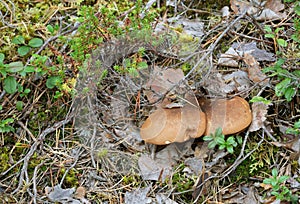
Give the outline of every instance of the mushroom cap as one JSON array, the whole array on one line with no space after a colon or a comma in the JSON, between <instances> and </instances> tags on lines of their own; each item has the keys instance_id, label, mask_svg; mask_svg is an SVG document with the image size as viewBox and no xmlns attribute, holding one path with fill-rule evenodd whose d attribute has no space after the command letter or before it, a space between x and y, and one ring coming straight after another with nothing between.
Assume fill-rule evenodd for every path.
<instances>
[{"instance_id":1,"label":"mushroom cap","mask_svg":"<svg viewBox=\"0 0 300 204\"><path fill-rule=\"evenodd\" d=\"M145 142L158 145L163 145L175 142L182 142L186 141L191 138L196 138L202 136L205 130L206 124L206 117L200 108L195 98L193 100L190 96L188 102L182 107L173 108L167 109L162 107L158 107L146 120L140 129L140 133L141 137Z\"/></svg>"},{"instance_id":2,"label":"mushroom cap","mask_svg":"<svg viewBox=\"0 0 300 204\"><path fill-rule=\"evenodd\" d=\"M248 102L244 99L237 96L231 99L216 99L212 100L204 99L203 98L198 101L203 111L205 112L207 121L205 135L209 135L211 133L215 133L216 129L220 127L224 135L227 135L237 133L243 130L251 124L252 118L252 114Z\"/></svg>"}]
</instances>

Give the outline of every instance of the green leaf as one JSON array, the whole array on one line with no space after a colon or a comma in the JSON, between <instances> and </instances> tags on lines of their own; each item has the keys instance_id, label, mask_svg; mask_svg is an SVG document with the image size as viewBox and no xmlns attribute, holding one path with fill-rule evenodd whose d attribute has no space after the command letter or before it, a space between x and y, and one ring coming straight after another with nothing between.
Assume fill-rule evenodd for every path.
<instances>
[{"instance_id":1,"label":"green leaf","mask_svg":"<svg viewBox=\"0 0 300 204\"><path fill-rule=\"evenodd\" d=\"M4 90L9 94L14 94L17 90L17 83L16 79L12 76L9 76L5 78L4 81Z\"/></svg>"},{"instance_id":2,"label":"green leaf","mask_svg":"<svg viewBox=\"0 0 300 204\"><path fill-rule=\"evenodd\" d=\"M140 62L137 64L137 68L140 69L144 69L148 68L148 64L145 62Z\"/></svg>"},{"instance_id":3,"label":"green leaf","mask_svg":"<svg viewBox=\"0 0 300 204\"><path fill-rule=\"evenodd\" d=\"M138 70L132 67L130 68L128 68L128 72L130 76L134 77L138 77L139 75L138 71L136 71Z\"/></svg>"},{"instance_id":4,"label":"green leaf","mask_svg":"<svg viewBox=\"0 0 300 204\"><path fill-rule=\"evenodd\" d=\"M278 182L277 178L274 177L271 182L272 187L273 185L273 190L278 190L279 188Z\"/></svg>"},{"instance_id":5,"label":"green leaf","mask_svg":"<svg viewBox=\"0 0 300 204\"><path fill-rule=\"evenodd\" d=\"M14 119L12 118L8 118L4 120L2 120L0 124L2 124L6 125L14 122Z\"/></svg>"},{"instance_id":6,"label":"green leaf","mask_svg":"<svg viewBox=\"0 0 300 204\"><path fill-rule=\"evenodd\" d=\"M231 136L227 138L227 143L232 144L236 141L235 140L233 136Z\"/></svg>"},{"instance_id":7,"label":"green leaf","mask_svg":"<svg viewBox=\"0 0 300 204\"><path fill-rule=\"evenodd\" d=\"M13 38L12 43L15 44L19 45L20 44L25 44L25 40L23 36L17 36Z\"/></svg>"},{"instance_id":8,"label":"green leaf","mask_svg":"<svg viewBox=\"0 0 300 204\"><path fill-rule=\"evenodd\" d=\"M283 39L279 38L281 39L278 39L276 40L279 45L283 47L287 47L288 43Z\"/></svg>"},{"instance_id":9,"label":"green leaf","mask_svg":"<svg viewBox=\"0 0 300 204\"><path fill-rule=\"evenodd\" d=\"M217 144L213 141L212 141L208 143L208 147L209 149L213 149Z\"/></svg>"},{"instance_id":10,"label":"green leaf","mask_svg":"<svg viewBox=\"0 0 300 204\"><path fill-rule=\"evenodd\" d=\"M55 87L60 85L63 81L61 77L57 76L52 76L48 78L46 82L46 86L50 89L51 89Z\"/></svg>"},{"instance_id":11,"label":"green leaf","mask_svg":"<svg viewBox=\"0 0 300 204\"><path fill-rule=\"evenodd\" d=\"M0 64L3 63L4 59L5 59L5 55L2 53L0 53Z\"/></svg>"},{"instance_id":12,"label":"green leaf","mask_svg":"<svg viewBox=\"0 0 300 204\"><path fill-rule=\"evenodd\" d=\"M7 75L7 73L5 69L0 69L0 73L2 74L5 79Z\"/></svg>"},{"instance_id":13,"label":"green leaf","mask_svg":"<svg viewBox=\"0 0 300 204\"><path fill-rule=\"evenodd\" d=\"M285 29L282 27L277 28L275 29L275 33L279 33L277 32L281 31Z\"/></svg>"},{"instance_id":14,"label":"green leaf","mask_svg":"<svg viewBox=\"0 0 300 204\"><path fill-rule=\"evenodd\" d=\"M17 101L16 104L16 108L18 111L22 111L23 107L23 102L21 101Z\"/></svg>"},{"instance_id":15,"label":"green leaf","mask_svg":"<svg viewBox=\"0 0 300 204\"><path fill-rule=\"evenodd\" d=\"M224 145L221 145L219 146L219 150L221 150L225 148L227 146L223 144Z\"/></svg>"},{"instance_id":16,"label":"green leaf","mask_svg":"<svg viewBox=\"0 0 300 204\"><path fill-rule=\"evenodd\" d=\"M19 73L20 75L24 77L24 75L25 77L27 73L30 73L35 72L35 68L32 66L27 66L20 72Z\"/></svg>"},{"instance_id":17,"label":"green leaf","mask_svg":"<svg viewBox=\"0 0 300 204\"><path fill-rule=\"evenodd\" d=\"M16 130L11 126L2 126L4 127L0 126L0 133L10 132L14 132Z\"/></svg>"},{"instance_id":18,"label":"green leaf","mask_svg":"<svg viewBox=\"0 0 300 204\"><path fill-rule=\"evenodd\" d=\"M271 195L274 195L276 198L279 197L279 193L277 191L273 191L272 190Z\"/></svg>"},{"instance_id":19,"label":"green leaf","mask_svg":"<svg viewBox=\"0 0 300 204\"><path fill-rule=\"evenodd\" d=\"M263 183L266 184L271 184L271 183L273 179L271 178L267 178L263 180Z\"/></svg>"},{"instance_id":20,"label":"green leaf","mask_svg":"<svg viewBox=\"0 0 300 204\"><path fill-rule=\"evenodd\" d=\"M24 69L25 72L30 73L35 72L35 67L33 66L26 66Z\"/></svg>"},{"instance_id":21,"label":"green leaf","mask_svg":"<svg viewBox=\"0 0 300 204\"><path fill-rule=\"evenodd\" d=\"M291 81L291 79L290 78L286 78L283 80L275 86L275 93L277 96L281 96L285 93L285 89L290 85Z\"/></svg>"},{"instance_id":22,"label":"green leaf","mask_svg":"<svg viewBox=\"0 0 300 204\"><path fill-rule=\"evenodd\" d=\"M285 175L284 176L280 176L278 180L279 183L283 183L285 181L290 177Z\"/></svg>"},{"instance_id":23,"label":"green leaf","mask_svg":"<svg viewBox=\"0 0 300 204\"><path fill-rule=\"evenodd\" d=\"M17 51L20 56L24 56L29 53L30 49L30 47L26 46L22 46L20 47L19 47Z\"/></svg>"},{"instance_id":24,"label":"green leaf","mask_svg":"<svg viewBox=\"0 0 300 204\"><path fill-rule=\"evenodd\" d=\"M233 146L227 146L227 148L226 148L229 153L233 154L234 152Z\"/></svg>"},{"instance_id":25,"label":"green leaf","mask_svg":"<svg viewBox=\"0 0 300 204\"><path fill-rule=\"evenodd\" d=\"M221 136L216 138L216 140L215 140L217 144L225 144L226 143L224 137L224 135Z\"/></svg>"},{"instance_id":26,"label":"green leaf","mask_svg":"<svg viewBox=\"0 0 300 204\"><path fill-rule=\"evenodd\" d=\"M295 12L299 17L300 15L300 5L298 5L294 7Z\"/></svg>"},{"instance_id":27,"label":"green leaf","mask_svg":"<svg viewBox=\"0 0 300 204\"><path fill-rule=\"evenodd\" d=\"M273 168L272 171L272 175L274 178L278 176L278 170L275 168Z\"/></svg>"},{"instance_id":28,"label":"green leaf","mask_svg":"<svg viewBox=\"0 0 300 204\"><path fill-rule=\"evenodd\" d=\"M41 47L43 44L43 40L39 38L34 38L30 40L28 44L29 46L34 48L39 47Z\"/></svg>"},{"instance_id":29,"label":"green leaf","mask_svg":"<svg viewBox=\"0 0 300 204\"><path fill-rule=\"evenodd\" d=\"M251 103L258 102L262 102L267 105L271 104L271 101L264 98L260 96L254 96L250 101Z\"/></svg>"},{"instance_id":30,"label":"green leaf","mask_svg":"<svg viewBox=\"0 0 300 204\"><path fill-rule=\"evenodd\" d=\"M271 27L267 25L264 27L264 30L269 33L272 33L273 32Z\"/></svg>"},{"instance_id":31,"label":"green leaf","mask_svg":"<svg viewBox=\"0 0 300 204\"><path fill-rule=\"evenodd\" d=\"M268 38L273 38L271 39L275 38L275 35L273 34L265 34L265 37Z\"/></svg>"},{"instance_id":32,"label":"green leaf","mask_svg":"<svg viewBox=\"0 0 300 204\"><path fill-rule=\"evenodd\" d=\"M300 118L296 123L295 121L294 128L300 128Z\"/></svg>"},{"instance_id":33,"label":"green leaf","mask_svg":"<svg viewBox=\"0 0 300 204\"><path fill-rule=\"evenodd\" d=\"M209 141L213 140L212 136L204 136L203 139L205 141Z\"/></svg>"},{"instance_id":34,"label":"green leaf","mask_svg":"<svg viewBox=\"0 0 300 204\"><path fill-rule=\"evenodd\" d=\"M243 138L240 136L235 137L237 138L237 140L238 144L242 144L243 142Z\"/></svg>"},{"instance_id":35,"label":"green leaf","mask_svg":"<svg viewBox=\"0 0 300 204\"><path fill-rule=\"evenodd\" d=\"M293 73L295 76L300 78L300 70L295 70Z\"/></svg>"},{"instance_id":36,"label":"green leaf","mask_svg":"<svg viewBox=\"0 0 300 204\"><path fill-rule=\"evenodd\" d=\"M222 134L222 128L220 127L218 127L215 132L216 137L217 136L221 136Z\"/></svg>"},{"instance_id":37,"label":"green leaf","mask_svg":"<svg viewBox=\"0 0 300 204\"><path fill-rule=\"evenodd\" d=\"M108 73L108 70L106 69L104 69L101 74L100 79L100 81L107 77Z\"/></svg>"},{"instance_id":38,"label":"green leaf","mask_svg":"<svg viewBox=\"0 0 300 204\"><path fill-rule=\"evenodd\" d=\"M22 62L20 61L16 61L18 62L12 62L8 64L8 70L6 71L13 73L19 72L23 70L24 68L24 66Z\"/></svg>"},{"instance_id":39,"label":"green leaf","mask_svg":"<svg viewBox=\"0 0 300 204\"><path fill-rule=\"evenodd\" d=\"M237 144L234 137L232 136L231 136L227 139L226 143L227 141L227 144L229 144L233 146L236 146Z\"/></svg>"},{"instance_id":40,"label":"green leaf","mask_svg":"<svg viewBox=\"0 0 300 204\"><path fill-rule=\"evenodd\" d=\"M296 94L296 88L290 87L289 87L285 90L284 95L288 102L290 102Z\"/></svg>"},{"instance_id":41,"label":"green leaf","mask_svg":"<svg viewBox=\"0 0 300 204\"><path fill-rule=\"evenodd\" d=\"M31 93L30 92L31 90L27 88L22 92L25 94Z\"/></svg>"},{"instance_id":42,"label":"green leaf","mask_svg":"<svg viewBox=\"0 0 300 204\"><path fill-rule=\"evenodd\" d=\"M128 58L127 57L124 61L124 64L126 68L129 68L131 65L131 60Z\"/></svg>"},{"instance_id":43,"label":"green leaf","mask_svg":"<svg viewBox=\"0 0 300 204\"><path fill-rule=\"evenodd\" d=\"M296 33L296 34L291 35L291 39L294 41L298 43L300 43L300 35Z\"/></svg>"},{"instance_id":44,"label":"green leaf","mask_svg":"<svg viewBox=\"0 0 300 204\"><path fill-rule=\"evenodd\" d=\"M52 25L51 26L50 24L46 26L47 30L52 34L54 33L54 29Z\"/></svg>"}]
</instances>

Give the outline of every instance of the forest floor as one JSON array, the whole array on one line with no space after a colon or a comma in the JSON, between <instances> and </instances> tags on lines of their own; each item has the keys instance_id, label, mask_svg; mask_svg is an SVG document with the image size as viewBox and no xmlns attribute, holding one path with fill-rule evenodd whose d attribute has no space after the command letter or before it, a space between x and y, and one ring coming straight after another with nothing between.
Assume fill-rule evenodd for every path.
<instances>
[{"instance_id":1,"label":"forest floor","mask_svg":"<svg viewBox=\"0 0 300 204\"><path fill-rule=\"evenodd\" d=\"M70 1L18 1L0 1L0 150L0 203L7 203L178 203L299 203L300 189L300 0L234 1L120 1L84 0ZM207 109L204 101L209 101L211 109ZM229 126L236 130L226 130Z\"/></svg>"}]
</instances>

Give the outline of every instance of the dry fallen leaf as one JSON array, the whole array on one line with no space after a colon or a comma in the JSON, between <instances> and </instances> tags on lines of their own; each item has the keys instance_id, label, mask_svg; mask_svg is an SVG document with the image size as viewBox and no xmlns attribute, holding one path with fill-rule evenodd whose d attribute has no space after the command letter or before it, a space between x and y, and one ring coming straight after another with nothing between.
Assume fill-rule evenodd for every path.
<instances>
[{"instance_id":1,"label":"dry fallen leaf","mask_svg":"<svg viewBox=\"0 0 300 204\"><path fill-rule=\"evenodd\" d=\"M70 188L64 189L59 185L57 185L52 188L46 187L45 190L49 199L54 202L67 203L78 204L82 203L83 204L89 204L90 202L84 198L80 198L80 200L75 199L72 197L76 197L75 194L75 188Z\"/></svg>"},{"instance_id":2,"label":"dry fallen leaf","mask_svg":"<svg viewBox=\"0 0 300 204\"><path fill-rule=\"evenodd\" d=\"M246 10L248 10L251 6L249 2L243 1L234 0L230 0L231 9L233 10L235 14L239 14Z\"/></svg>"},{"instance_id":3,"label":"dry fallen leaf","mask_svg":"<svg viewBox=\"0 0 300 204\"><path fill-rule=\"evenodd\" d=\"M255 41L251 41L253 42L245 43L233 43L231 47L238 53L238 56L244 56L245 53L251 54L257 61L265 61L272 62L276 60L273 53L267 51L262 49L259 49Z\"/></svg>"},{"instance_id":4,"label":"dry fallen leaf","mask_svg":"<svg viewBox=\"0 0 300 204\"><path fill-rule=\"evenodd\" d=\"M225 66L234 67L238 67L238 60L243 58L241 57L245 55L245 53L251 54L257 61L268 61L272 62L276 60L273 53L268 52L264 50L257 48L256 42L252 41L254 42L246 43L233 43L231 47L223 54L222 53L218 61L218 65Z\"/></svg>"},{"instance_id":5,"label":"dry fallen leaf","mask_svg":"<svg viewBox=\"0 0 300 204\"><path fill-rule=\"evenodd\" d=\"M248 70L247 68L249 79L251 80L255 83L259 83L262 86L267 85L269 81L269 80L265 74L263 74L259 65L259 64L251 54L245 53L243 58L244 62L248 65Z\"/></svg>"},{"instance_id":6,"label":"dry fallen leaf","mask_svg":"<svg viewBox=\"0 0 300 204\"><path fill-rule=\"evenodd\" d=\"M247 14L252 15L255 19L259 21L274 20L278 19L283 18L287 15L284 13L278 12L284 9L284 5L282 4L280 0L270 0L265 4L259 4L254 1L248 2L244 0L230 0L231 7L235 14L240 14L244 12L246 9L247 13ZM263 10L259 7L264 6Z\"/></svg>"},{"instance_id":7,"label":"dry fallen leaf","mask_svg":"<svg viewBox=\"0 0 300 204\"><path fill-rule=\"evenodd\" d=\"M163 182L168 178L171 176L171 172L172 168L168 163L161 163L154 160L148 155L142 155L139 159L138 163L141 173L143 180L148 180L159 181L159 180Z\"/></svg>"},{"instance_id":8,"label":"dry fallen leaf","mask_svg":"<svg viewBox=\"0 0 300 204\"><path fill-rule=\"evenodd\" d=\"M218 60L218 65L232 67L238 67L239 65L237 60L235 59L239 58L239 54L236 52L234 48L230 47L224 54L221 54L220 58Z\"/></svg>"},{"instance_id":9,"label":"dry fallen leaf","mask_svg":"<svg viewBox=\"0 0 300 204\"><path fill-rule=\"evenodd\" d=\"M149 80L144 87L145 89L145 94L150 103L154 103L155 102L167 93L168 90L175 85L182 79L184 78L184 74L182 70L180 69L169 69L163 70L160 68L155 66Z\"/></svg>"},{"instance_id":10,"label":"dry fallen leaf","mask_svg":"<svg viewBox=\"0 0 300 204\"><path fill-rule=\"evenodd\" d=\"M152 201L153 200L149 197L147 197L147 195L150 190L152 186L151 185L144 188L137 189L130 192L126 192L125 195L125 204L130 204L151 203Z\"/></svg>"},{"instance_id":11,"label":"dry fallen leaf","mask_svg":"<svg viewBox=\"0 0 300 204\"><path fill-rule=\"evenodd\" d=\"M268 109L268 105L267 105L262 102L254 102L251 107L252 107L252 122L249 128L249 131L252 132L256 131L260 129L264 126L264 122L266 121L266 117Z\"/></svg>"},{"instance_id":12,"label":"dry fallen leaf","mask_svg":"<svg viewBox=\"0 0 300 204\"><path fill-rule=\"evenodd\" d=\"M200 175L200 174L202 171L204 163L203 160L200 159L195 157L191 157L193 158L187 158L184 162L185 166L189 168L191 174L196 175L194 176Z\"/></svg>"},{"instance_id":13,"label":"dry fallen leaf","mask_svg":"<svg viewBox=\"0 0 300 204\"><path fill-rule=\"evenodd\" d=\"M75 197L79 199L83 199L85 197L86 191L85 187L81 186L77 188L75 193Z\"/></svg>"},{"instance_id":14,"label":"dry fallen leaf","mask_svg":"<svg viewBox=\"0 0 300 204\"><path fill-rule=\"evenodd\" d=\"M235 91L242 92L247 90L250 88L251 84L247 73L243 71L238 70L238 71L233 72L229 74L223 76L223 78L228 86L230 86L233 91Z\"/></svg>"},{"instance_id":15,"label":"dry fallen leaf","mask_svg":"<svg viewBox=\"0 0 300 204\"><path fill-rule=\"evenodd\" d=\"M300 137L297 137L289 141L284 143L278 142L273 142L271 143L278 147L284 147L290 149L295 152L298 153L300 152Z\"/></svg>"},{"instance_id":16,"label":"dry fallen leaf","mask_svg":"<svg viewBox=\"0 0 300 204\"><path fill-rule=\"evenodd\" d=\"M159 181L157 180L164 182L166 178L170 178L172 175L172 167L183 155L190 154L192 141L187 141L189 142L181 143L174 143L167 146L165 148L155 154L155 159L150 158L150 156L145 154L142 155L139 159L138 164L140 169L141 175L144 180L150 180Z\"/></svg>"},{"instance_id":17,"label":"dry fallen leaf","mask_svg":"<svg viewBox=\"0 0 300 204\"><path fill-rule=\"evenodd\" d=\"M209 91L209 95L216 96L220 96L224 97L229 93L233 92L235 90L230 85L226 84L225 80L223 79L221 74L219 73L212 73L204 82L203 87L208 93Z\"/></svg>"},{"instance_id":18,"label":"dry fallen leaf","mask_svg":"<svg viewBox=\"0 0 300 204\"><path fill-rule=\"evenodd\" d=\"M264 188L264 190L268 190L273 188L274 187L270 184L260 183L260 187Z\"/></svg>"},{"instance_id":19,"label":"dry fallen leaf","mask_svg":"<svg viewBox=\"0 0 300 204\"><path fill-rule=\"evenodd\" d=\"M250 204L255 204L259 203L258 199L256 198L259 197L258 192L257 193L253 187L250 187L245 198L244 199L243 203Z\"/></svg>"},{"instance_id":20,"label":"dry fallen leaf","mask_svg":"<svg viewBox=\"0 0 300 204\"><path fill-rule=\"evenodd\" d=\"M268 8L273 11L276 12L284 10L285 7L284 4L281 3L281 0L267 0L266 5L265 3L265 8Z\"/></svg>"},{"instance_id":21,"label":"dry fallen leaf","mask_svg":"<svg viewBox=\"0 0 300 204\"><path fill-rule=\"evenodd\" d=\"M178 204L178 203L172 200L163 194L162 193L158 193L157 195L156 193L156 200L158 204Z\"/></svg>"}]
</instances>

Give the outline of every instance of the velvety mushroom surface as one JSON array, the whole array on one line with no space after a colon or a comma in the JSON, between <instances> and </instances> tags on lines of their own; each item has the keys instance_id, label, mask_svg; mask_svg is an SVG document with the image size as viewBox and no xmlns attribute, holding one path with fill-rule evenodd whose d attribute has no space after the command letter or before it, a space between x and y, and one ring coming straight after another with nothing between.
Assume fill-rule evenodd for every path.
<instances>
[{"instance_id":1,"label":"velvety mushroom surface","mask_svg":"<svg viewBox=\"0 0 300 204\"><path fill-rule=\"evenodd\" d=\"M247 101L240 97L235 97L231 99L210 99L212 100L204 99L199 99L199 103L203 111L205 112L207 120L205 135L209 135L211 133L215 133L216 128L222 128L223 134L226 135L237 133L243 130L248 127L251 123L252 119L252 115L250 107Z\"/></svg>"},{"instance_id":2,"label":"velvety mushroom surface","mask_svg":"<svg viewBox=\"0 0 300 204\"><path fill-rule=\"evenodd\" d=\"M200 137L204 133L206 125L206 115L202 112L196 99L194 96L189 95L185 97L188 102L183 107L169 108L163 108L167 102L165 101L161 104L164 104L154 111L146 120L142 126L140 130L141 137L145 142L158 145L163 145L175 142L183 142L191 138Z\"/></svg>"}]
</instances>

